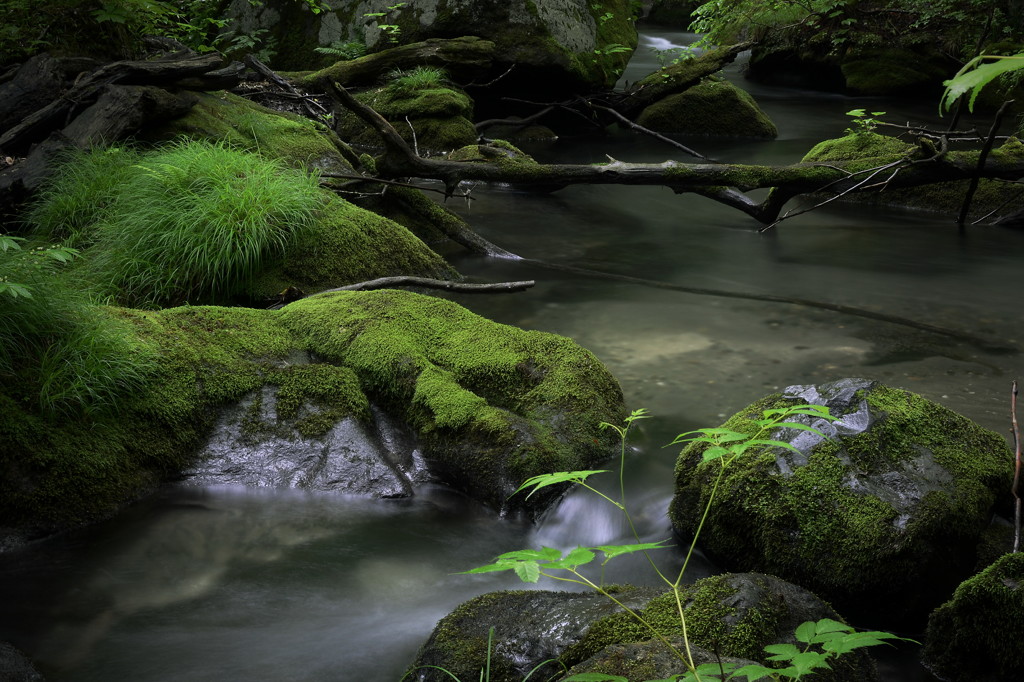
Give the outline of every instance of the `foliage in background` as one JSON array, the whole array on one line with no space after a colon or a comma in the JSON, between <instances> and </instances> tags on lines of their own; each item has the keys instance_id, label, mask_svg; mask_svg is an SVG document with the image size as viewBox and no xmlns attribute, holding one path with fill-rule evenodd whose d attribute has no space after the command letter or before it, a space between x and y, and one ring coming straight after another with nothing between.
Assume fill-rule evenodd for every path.
<instances>
[{"instance_id":1,"label":"foliage in background","mask_svg":"<svg viewBox=\"0 0 1024 682\"><path fill-rule=\"evenodd\" d=\"M0 235L0 380L7 394L50 416L88 414L112 408L117 398L141 386L154 364L152 354L138 343L128 329L102 309L91 304L86 293L57 276L57 272L76 255L77 251L57 246L39 246L24 250L19 239Z\"/></svg>"},{"instance_id":2,"label":"foliage in background","mask_svg":"<svg viewBox=\"0 0 1024 682\"><path fill-rule=\"evenodd\" d=\"M582 585L602 594L638 621L679 659L686 672L672 676L671 680L682 682L716 682L744 678L751 682L764 679L781 680L799 680L819 669L830 669L829 660L860 648L902 639L892 634L876 631L858 632L849 626L830 619L802 623L795 632L795 638L803 647L785 643L766 646L766 660L775 663L777 667L719 662L696 665L687 631L686 605L682 596L686 569L695 551L702 528L714 504L714 499L727 467L752 449L774 447L797 450L792 444L772 439L771 435L780 429L789 428L824 435L814 427L791 419L801 417L834 420L825 406L802 404L785 408L765 410L760 419L754 421L759 431L750 435L723 428L706 428L680 434L669 445L701 443L706 445L702 455L704 464L718 467L718 474L680 571L675 577L666 576L648 555L649 550L666 548L664 542L642 543L625 502L624 468L627 437L633 422L648 417L645 410L635 410L621 426L605 423L600 426L616 431L620 439L619 500L614 500L586 483L588 477L608 471L577 471L553 473L529 478L515 493L530 489L528 496L547 486L571 483L582 485L611 503L623 513L637 544L578 548L566 552L548 547L508 552L497 557L493 563L464 572L471 574L512 570L523 582L536 583L540 577ZM654 625L619 600L603 584L603 568L612 558L636 552L643 552L656 574L669 588L674 596L683 642L683 648L677 647ZM599 673L582 673L566 678L566 682L630 682L624 677ZM597 582L580 571L580 567L595 561L599 552L603 555L601 579Z\"/></svg>"},{"instance_id":3,"label":"foliage in background","mask_svg":"<svg viewBox=\"0 0 1024 682\"><path fill-rule=\"evenodd\" d=\"M150 152L95 149L77 153L66 161L29 216L31 226L50 239L64 239L78 247L89 249L75 273L91 284L101 300L134 306L151 307L200 300L223 300L242 291L269 261L282 255L286 247L312 225L323 200L316 176L287 168L284 164L220 144L185 141Z\"/></svg>"},{"instance_id":4,"label":"foliage in background","mask_svg":"<svg viewBox=\"0 0 1024 682\"><path fill-rule=\"evenodd\" d=\"M712 0L701 5L694 11L691 29L703 34L701 44L727 44L742 38L760 38L771 32L788 31L806 41L828 42L835 51L853 45L881 48L898 41L940 41L945 50L962 59L972 58L979 44L1024 39L1024 6L1016 0Z\"/></svg>"}]
</instances>

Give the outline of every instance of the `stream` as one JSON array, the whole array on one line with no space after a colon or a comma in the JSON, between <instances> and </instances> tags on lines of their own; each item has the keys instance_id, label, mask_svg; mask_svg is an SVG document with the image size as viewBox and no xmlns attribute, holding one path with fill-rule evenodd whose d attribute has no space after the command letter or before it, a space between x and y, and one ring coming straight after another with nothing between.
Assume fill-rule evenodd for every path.
<instances>
[{"instance_id":1,"label":"stream","mask_svg":"<svg viewBox=\"0 0 1024 682\"><path fill-rule=\"evenodd\" d=\"M496 321L569 336L595 353L619 379L629 407L651 410L627 453L627 496L646 541L670 537L665 512L671 493L675 449L662 447L679 432L716 424L756 399L786 386L862 376L919 393L1004 434L1009 423L1010 381L1021 374L1021 356L993 348L1024 344L1024 301L1019 292L1024 232L981 225L960 233L949 215L836 202L759 235L755 221L710 200L654 187L576 186L548 196L479 186L471 203L449 202L485 238L536 263L451 254L454 267L481 281L537 279L537 286L523 294L451 297L463 305ZM428 486L409 500L371 500L297 491L169 488L109 521L0 558L0 637L24 650L53 682L180 682L261 680L397 682L438 619L466 599L487 591L522 587L511 574L457 575L503 552L527 547L630 542L628 530L613 509L592 495L574 491L536 526L509 522L443 488ZM734 64L727 76L752 93L781 130L777 141L687 137L682 143L723 161L783 164L798 161L815 142L843 134L849 109L886 110L888 121L933 120L937 102L848 97L749 84ZM901 325L796 305L700 295L554 270L546 262L678 285L802 298L843 304L974 334L992 343L979 345ZM681 155L633 132L616 131L603 140L567 140L529 151L544 162L660 161ZM648 29L624 79L635 80L659 65L651 46L681 45L693 39L686 34ZM908 649L885 653L881 666L886 682L932 681ZM653 585L651 569L626 557L610 563L607 580ZM680 551L666 550L658 558L667 570L678 569ZM716 568L700 561L687 572L691 581L712 573Z\"/></svg>"}]
</instances>

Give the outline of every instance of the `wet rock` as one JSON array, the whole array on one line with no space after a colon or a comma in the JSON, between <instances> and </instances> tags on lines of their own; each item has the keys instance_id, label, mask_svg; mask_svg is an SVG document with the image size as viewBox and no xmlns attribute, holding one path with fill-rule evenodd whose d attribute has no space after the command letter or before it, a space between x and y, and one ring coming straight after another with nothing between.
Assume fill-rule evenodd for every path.
<instances>
[{"instance_id":1,"label":"wet rock","mask_svg":"<svg viewBox=\"0 0 1024 682\"><path fill-rule=\"evenodd\" d=\"M376 408L366 422L354 416L326 417L323 433L310 432L308 418L325 417L323 407L304 400L289 419L277 407L277 386L266 386L223 411L210 438L197 456L198 463L183 473L184 480L193 485L244 485L250 487L295 488L388 498L411 496L415 485L424 483L430 478L412 433ZM343 368L325 367L318 371L345 373Z\"/></svg>"},{"instance_id":2,"label":"wet rock","mask_svg":"<svg viewBox=\"0 0 1024 682\"><path fill-rule=\"evenodd\" d=\"M924 664L939 678L953 682L984 680L992 682L1014 682L1024 678L1024 629L1020 617L1024 610L1024 553L1005 555L979 574L967 580L958 587L950 600L934 611L929 618L923 655Z\"/></svg>"},{"instance_id":3,"label":"wet rock","mask_svg":"<svg viewBox=\"0 0 1024 682\"><path fill-rule=\"evenodd\" d=\"M0 641L0 680L7 682L43 682L44 678L33 665L30 659L19 650L9 643Z\"/></svg>"},{"instance_id":4,"label":"wet rock","mask_svg":"<svg viewBox=\"0 0 1024 682\"><path fill-rule=\"evenodd\" d=\"M636 120L638 124L654 131L698 135L773 138L778 134L777 128L749 94L726 81L709 79L680 93L671 95L645 108Z\"/></svg>"},{"instance_id":5,"label":"wet rock","mask_svg":"<svg viewBox=\"0 0 1024 682\"><path fill-rule=\"evenodd\" d=\"M705 551L729 569L766 571L808 587L847 614L894 622L922 616L972 571L975 547L990 518L995 500L1008 491L1013 459L1004 439L963 417L914 394L861 379L849 379L816 386L793 386L751 405L727 421L724 427L752 435L758 428L751 422L765 410L803 402L827 406L840 421L798 420L823 431L825 438L797 429L781 429L767 437L791 443L797 452L773 446L749 451L726 470L700 540ZM702 445L687 446L676 463L676 493L669 512L675 529L686 538L694 531L713 487L720 465L701 462Z\"/></svg>"}]
</instances>

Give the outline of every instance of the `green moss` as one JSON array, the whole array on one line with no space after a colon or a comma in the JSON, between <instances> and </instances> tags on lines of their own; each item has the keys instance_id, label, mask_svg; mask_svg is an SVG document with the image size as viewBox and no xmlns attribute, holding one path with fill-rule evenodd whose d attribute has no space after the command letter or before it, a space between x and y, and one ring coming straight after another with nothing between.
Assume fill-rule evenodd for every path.
<instances>
[{"instance_id":1,"label":"green moss","mask_svg":"<svg viewBox=\"0 0 1024 682\"><path fill-rule=\"evenodd\" d=\"M983 679L995 682L1010 682L1019 680L1024 673L1024 631L1020 616L1024 608L1024 553L1006 554L985 570L961 584L951 599L936 610L929 619L925 642L924 661L939 675L954 682Z\"/></svg>"},{"instance_id":2,"label":"green moss","mask_svg":"<svg viewBox=\"0 0 1024 682\"><path fill-rule=\"evenodd\" d=\"M691 644L713 651L723 656L764 660L764 645L781 642L785 636L778 631L781 624L788 628L786 603L778 596L765 598L753 609L737 610L733 598L740 591L730 583L732 575L724 574L699 580L680 591L680 600L684 607L687 635ZM628 613L619 612L596 621L581 640L569 648L561 659L570 666L588 658L609 645L648 641L656 636L651 630ZM660 635L670 640L682 639L683 633L674 593L668 592L651 600L638 614Z\"/></svg>"},{"instance_id":3,"label":"green moss","mask_svg":"<svg viewBox=\"0 0 1024 682\"><path fill-rule=\"evenodd\" d=\"M480 490L493 490L487 501L502 508L505 496L528 476L592 464L603 457L611 440L599 432L596 424L622 412L620 390L594 356L562 337L497 325L447 301L396 291L340 292L294 302L282 310L284 322L321 358L353 368L367 393L416 429L441 467L459 472ZM563 423L552 423L552 413L567 408L574 414ZM519 442L509 461L498 462L496 454ZM519 439L531 432L529 445Z\"/></svg>"},{"instance_id":4,"label":"green moss","mask_svg":"<svg viewBox=\"0 0 1024 682\"><path fill-rule=\"evenodd\" d=\"M355 96L363 103L373 108L386 118L409 144L415 144L420 150L445 151L458 148L475 141L477 137L476 130L469 119L472 115L472 102L463 92L449 88L428 88L412 91L384 86ZM346 112L338 119L337 128L340 135L356 144L379 146L380 140L376 133L351 112Z\"/></svg>"},{"instance_id":5,"label":"green moss","mask_svg":"<svg viewBox=\"0 0 1024 682\"><path fill-rule=\"evenodd\" d=\"M645 108L637 119L637 123L652 130L706 135L722 135L773 138L777 136L777 128L748 93L723 80L707 80L676 95L671 95Z\"/></svg>"},{"instance_id":6,"label":"green moss","mask_svg":"<svg viewBox=\"0 0 1024 682\"><path fill-rule=\"evenodd\" d=\"M198 102L187 115L147 132L145 140L160 141L183 135L191 138L224 141L240 148L277 158L296 168L329 170L337 172L350 172L359 163L355 153L323 126L305 118L285 112L277 112L227 92L197 93Z\"/></svg>"},{"instance_id":7,"label":"green moss","mask_svg":"<svg viewBox=\"0 0 1024 682\"><path fill-rule=\"evenodd\" d=\"M308 293L386 276L415 275L443 279L457 279L458 275L444 260L404 227L388 219L336 197L329 196L319 217L311 230L295 241L280 265L268 271L254 283L252 295L256 298L268 298L290 286L296 287Z\"/></svg>"},{"instance_id":8,"label":"green moss","mask_svg":"<svg viewBox=\"0 0 1024 682\"><path fill-rule=\"evenodd\" d=\"M861 93L877 95L898 94L917 88L935 89L943 80L949 77L949 66L944 56L940 55L932 44L914 48L874 46L866 50L855 50L844 56L840 65L847 87Z\"/></svg>"},{"instance_id":9,"label":"green moss","mask_svg":"<svg viewBox=\"0 0 1024 682\"><path fill-rule=\"evenodd\" d=\"M369 401L361 389L356 374L349 368L323 364L293 366L277 369L269 375L267 381L278 386L276 398L276 415L279 420L296 420L295 428L302 436L309 438L323 435L345 417L354 416L367 422L370 418ZM311 403L321 409L311 414L300 415L300 410Z\"/></svg>"},{"instance_id":10,"label":"green moss","mask_svg":"<svg viewBox=\"0 0 1024 682\"><path fill-rule=\"evenodd\" d=\"M916 153L915 147L898 139L871 133L861 133L819 143L803 158L804 162L827 163L837 161L857 161L846 167L854 171L872 168L895 161L901 157ZM968 188L969 181L962 181L938 183L906 189L888 189L883 192L850 194L845 200L894 206L903 206L947 213L958 213ZM1024 190L1010 183L981 179L972 203L972 214L979 216L1016 205L1024 196ZM992 150L991 157L995 160L1019 159L1024 152L1024 145L1015 138L1011 138L1000 147ZM950 160L976 159L976 152L951 152L947 155Z\"/></svg>"}]
</instances>

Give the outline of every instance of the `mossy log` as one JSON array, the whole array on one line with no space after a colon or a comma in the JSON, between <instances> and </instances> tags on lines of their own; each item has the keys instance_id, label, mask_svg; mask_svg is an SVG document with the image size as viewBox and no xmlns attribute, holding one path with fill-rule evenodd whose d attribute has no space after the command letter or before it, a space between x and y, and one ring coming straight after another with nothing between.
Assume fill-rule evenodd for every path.
<instances>
[{"instance_id":1,"label":"mossy log","mask_svg":"<svg viewBox=\"0 0 1024 682\"><path fill-rule=\"evenodd\" d=\"M495 43L473 36L452 39L433 39L396 47L349 61L340 61L319 71L294 77L296 86L309 89L326 89L332 82L339 82L348 87L372 85L379 81L384 74L396 68L406 69L417 66L443 67L456 82L467 83L491 70L495 49Z\"/></svg>"},{"instance_id":2,"label":"mossy log","mask_svg":"<svg viewBox=\"0 0 1024 682\"><path fill-rule=\"evenodd\" d=\"M1024 154L1000 154L989 157L979 168L977 151L946 152L927 145L881 157L778 166L711 163L690 164L670 160L656 164L630 163L611 159L605 164L524 164L508 163L486 164L422 158L413 151L383 117L351 96L342 86L334 84L333 91L341 102L374 128L385 144L386 153L377 162L378 174L384 178L415 177L442 180L451 195L461 181L470 180L510 184L522 188L553 190L576 184L648 185L668 187L677 193L698 193L735 208L766 224L775 222L787 201L800 194L823 192L838 194L905 188L977 177L1016 180L1024 175ZM756 202L742 192L769 187L775 190L761 203Z\"/></svg>"}]
</instances>

